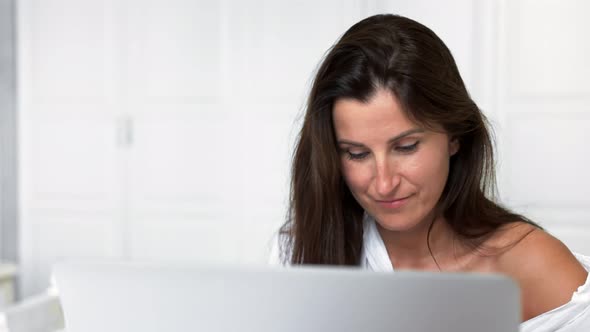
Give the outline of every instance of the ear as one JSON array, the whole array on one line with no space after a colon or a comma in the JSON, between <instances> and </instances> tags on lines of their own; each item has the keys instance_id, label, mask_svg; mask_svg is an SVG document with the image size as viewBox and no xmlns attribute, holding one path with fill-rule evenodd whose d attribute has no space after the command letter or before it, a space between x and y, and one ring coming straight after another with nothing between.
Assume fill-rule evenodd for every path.
<instances>
[{"instance_id":1,"label":"ear","mask_svg":"<svg viewBox=\"0 0 590 332\"><path fill-rule=\"evenodd\" d=\"M452 156L456 154L459 150L460 146L459 141L456 137L454 137L449 140L449 155Z\"/></svg>"}]
</instances>

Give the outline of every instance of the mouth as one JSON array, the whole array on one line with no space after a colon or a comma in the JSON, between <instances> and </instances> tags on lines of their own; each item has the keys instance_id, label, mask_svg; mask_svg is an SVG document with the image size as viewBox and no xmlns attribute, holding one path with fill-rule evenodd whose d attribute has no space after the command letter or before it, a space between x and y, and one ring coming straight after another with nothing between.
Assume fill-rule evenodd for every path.
<instances>
[{"instance_id":1,"label":"mouth","mask_svg":"<svg viewBox=\"0 0 590 332\"><path fill-rule=\"evenodd\" d=\"M380 206L384 208L391 209L396 209L400 208L406 204L408 200L408 199L412 197L412 195L410 195L405 197L388 200L375 200L378 204Z\"/></svg>"}]
</instances>

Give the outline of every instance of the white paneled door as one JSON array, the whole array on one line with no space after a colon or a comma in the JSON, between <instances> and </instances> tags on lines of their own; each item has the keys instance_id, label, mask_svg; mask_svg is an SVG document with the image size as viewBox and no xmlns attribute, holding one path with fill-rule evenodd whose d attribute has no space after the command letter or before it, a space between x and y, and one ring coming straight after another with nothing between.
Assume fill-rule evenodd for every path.
<instances>
[{"instance_id":1,"label":"white paneled door","mask_svg":"<svg viewBox=\"0 0 590 332\"><path fill-rule=\"evenodd\" d=\"M590 85L587 81L590 71L590 40L587 36L590 26L585 13L590 12L590 2L581 0L545 1L522 0L516 1L505 0L498 3L497 9L498 39L497 55L498 60L496 98L498 118L501 126L498 136L503 155L502 172L502 191L509 205L529 216L565 242L571 249L590 255L590 150L587 143L590 138Z\"/></svg>"},{"instance_id":2,"label":"white paneled door","mask_svg":"<svg viewBox=\"0 0 590 332\"><path fill-rule=\"evenodd\" d=\"M311 76L325 51L346 28L367 14L362 1L210 1L163 0L141 1L56 0L52 1L24 0L19 3L20 154L22 292L25 296L42 290L49 285L50 266L57 260L76 258L183 261L265 262L270 238L284 220L288 189L289 162L299 117Z\"/></svg>"}]
</instances>

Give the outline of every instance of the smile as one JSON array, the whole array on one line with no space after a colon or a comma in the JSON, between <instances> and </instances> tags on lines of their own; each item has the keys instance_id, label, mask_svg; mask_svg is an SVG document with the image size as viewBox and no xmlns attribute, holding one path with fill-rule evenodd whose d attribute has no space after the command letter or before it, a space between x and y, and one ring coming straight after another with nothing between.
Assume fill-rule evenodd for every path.
<instances>
[{"instance_id":1,"label":"smile","mask_svg":"<svg viewBox=\"0 0 590 332\"><path fill-rule=\"evenodd\" d=\"M400 208L406 204L409 199L412 195L406 197L398 199L390 200L384 200L386 201L380 200L376 200L379 206L388 209L396 209Z\"/></svg>"}]
</instances>

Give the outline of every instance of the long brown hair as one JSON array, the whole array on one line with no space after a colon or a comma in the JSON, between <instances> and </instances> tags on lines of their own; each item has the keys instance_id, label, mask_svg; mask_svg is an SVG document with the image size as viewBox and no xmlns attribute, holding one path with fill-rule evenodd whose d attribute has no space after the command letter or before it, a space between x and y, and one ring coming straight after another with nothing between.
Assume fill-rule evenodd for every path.
<instances>
[{"instance_id":1,"label":"long brown hair","mask_svg":"<svg viewBox=\"0 0 590 332\"><path fill-rule=\"evenodd\" d=\"M358 265L360 259L363 237L363 209L355 200L343 179L332 120L332 106L338 98L352 98L366 103L378 88L386 88L398 98L406 115L412 120L429 128L442 128L449 136L459 141L460 150L451 157L449 176L435 212L444 217L459 238L466 241L480 239L490 235L501 226L516 221L523 221L534 224L522 216L511 212L494 202L495 188L494 152L486 118L469 95L450 51L434 32L418 22L396 15L375 15L353 25L327 53L317 72L309 96L303 124L293 156L290 207L287 220L282 228L284 260L294 264Z\"/></svg>"}]
</instances>

